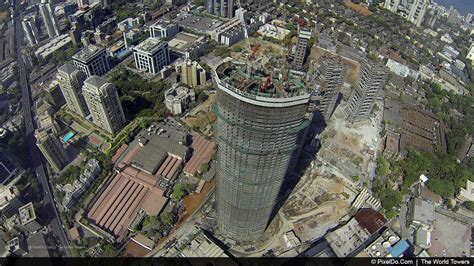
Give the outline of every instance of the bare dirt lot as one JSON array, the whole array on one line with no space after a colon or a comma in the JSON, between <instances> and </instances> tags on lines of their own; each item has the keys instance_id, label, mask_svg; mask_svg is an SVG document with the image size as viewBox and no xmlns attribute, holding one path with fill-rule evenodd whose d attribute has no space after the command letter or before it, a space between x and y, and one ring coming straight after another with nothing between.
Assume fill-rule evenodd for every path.
<instances>
[{"instance_id":1,"label":"bare dirt lot","mask_svg":"<svg viewBox=\"0 0 474 266\"><path fill-rule=\"evenodd\" d=\"M192 110L183 120L188 126L201 132L207 135L209 134L209 130L210 126L214 123L216 119L216 115L213 113L212 108L216 101L216 94L210 94L208 99L203 103Z\"/></svg>"},{"instance_id":2,"label":"bare dirt lot","mask_svg":"<svg viewBox=\"0 0 474 266\"><path fill-rule=\"evenodd\" d=\"M346 82L347 82L353 86L357 81L359 75L360 69L360 65L356 62L341 58L343 62L347 65L347 71ZM319 62L320 58L324 56L337 56L337 54L332 53L328 51L318 48L317 45L313 45L309 58L310 58L311 62L315 63Z\"/></svg>"},{"instance_id":3,"label":"bare dirt lot","mask_svg":"<svg viewBox=\"0 0 474 266\"><path fill-rule=\"evenodd\" d=\"M210 182L206 182L202 189L200 193L194 193L184 198L183 202L184 208L185 206L186 211L179 219L179 220L178 224L185 220L189 217L193 215L196 211L203 203L209 196L210 192L214 189L216 181L216 178L213 178Z\"/></svg>"},{"instance_id":4,"label":"bare dirt lot","mask_svg":"<svg viewBox=\"0 0 474 266\"><path fill-rule=\"evenodd\" d=\"M349 0L345 0L344 2L346 6L358 13L364 16L369 16L373 14L374 13L370 11L367 6L359 4L356 4L352 2Z\"/></svg>"}]
</instances>

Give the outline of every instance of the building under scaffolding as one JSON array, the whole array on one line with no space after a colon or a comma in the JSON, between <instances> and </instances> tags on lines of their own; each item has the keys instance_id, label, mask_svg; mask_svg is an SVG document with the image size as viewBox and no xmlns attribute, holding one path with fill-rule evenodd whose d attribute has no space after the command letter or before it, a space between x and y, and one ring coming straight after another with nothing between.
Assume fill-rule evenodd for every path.
<instances>
[{"instance_id":1,"label":"building under scaffolding","mask_svg":"<svg viewBox=\"0 0 474 266\"><path fill-rule=\"evenodd\" d=\"M214 78L218 86L215 112L218 118L218 176L217 189L218 225L222 234L240 242L247 242L260 238L269 223L291 163L292 158L298 155L303 137L309 123L306 117L310 100L316 85L313 76L306 73L273 68L269 69L246 62L227 61L218 66L214 72Z\"/></svg>"}]
</instances>

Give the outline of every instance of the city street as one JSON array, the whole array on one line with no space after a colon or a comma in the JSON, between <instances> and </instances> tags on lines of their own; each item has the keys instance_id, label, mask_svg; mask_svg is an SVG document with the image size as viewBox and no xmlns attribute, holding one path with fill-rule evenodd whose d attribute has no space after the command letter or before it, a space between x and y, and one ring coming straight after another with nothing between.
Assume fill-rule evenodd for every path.
<instances>
[{"instance_id":1,"label":"city street","mask_svg":"<svg viewBox=\"0 0 474 266\"><path fill-rule=\"evenodd\" d=\"M21 43L23 33L21 27L22 14L20 8L20 4L18 0L16 0L15 3L14 25L15 37L15 49L16 57L20 79L20 83L22 95L22 107L24 118L26 136L30 150L31 165L35 170L36 175L42 188L44 195L43 203L44 205L42 216L47 220L54 236L58 241L63 256L69 256L68 245L68 241L63 226L62 222L61 222L48 178L46 169L41 157L39 150L35 144L34 133L34 122L32 117L31 104L31 93L27 78L26 68L21 53Z\"/></svg>"}]
</instances>

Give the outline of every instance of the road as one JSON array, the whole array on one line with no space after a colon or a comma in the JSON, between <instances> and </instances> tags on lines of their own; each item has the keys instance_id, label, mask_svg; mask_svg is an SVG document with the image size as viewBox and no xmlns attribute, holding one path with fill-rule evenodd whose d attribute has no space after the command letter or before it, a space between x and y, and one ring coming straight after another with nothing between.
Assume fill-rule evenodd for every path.
<instances>
[{"instance_id":1,"label":"road","mask_svg":"<svg viewBox=\"0 0 474 266\"><path fill-rule=\"evenodd\" d=\"M62 254L67 257L69 256L68 241L61 221L59 215L52 192L52 188L49 182L46 169L39 150L35 144L34 132L35 128L31 109L31 92L28 83L26 69L21 53L21 44L23 32L21 26L22 15L19 0L15 0L15 6L14 27L15 35L15 49L16 57L20 79L20 83L22 94L22 107L24 118L26 132L26 136L30 151L32 168L36 170L35 171L44 194L44 210L41 212L46 216L45 219L50 222L49 226L54 236L58 241L59 247Z\"/></svg>"}]
</instances>

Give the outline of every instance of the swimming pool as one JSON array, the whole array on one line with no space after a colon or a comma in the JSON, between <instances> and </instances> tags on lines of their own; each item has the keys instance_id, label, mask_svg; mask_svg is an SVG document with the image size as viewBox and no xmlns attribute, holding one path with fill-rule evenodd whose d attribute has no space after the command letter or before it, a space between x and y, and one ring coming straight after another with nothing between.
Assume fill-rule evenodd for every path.
<instances>
[{"instance_id":1,"label":"swimming pool","mask_svg":"<svg viewBox=\"0 0 474 266\"><path fill-rule=\"evenodd\" d=\"M68 132L63 138L63 142L66 142L70 140L75 134L74 132Z\"/></svg>"}]
</instances>

